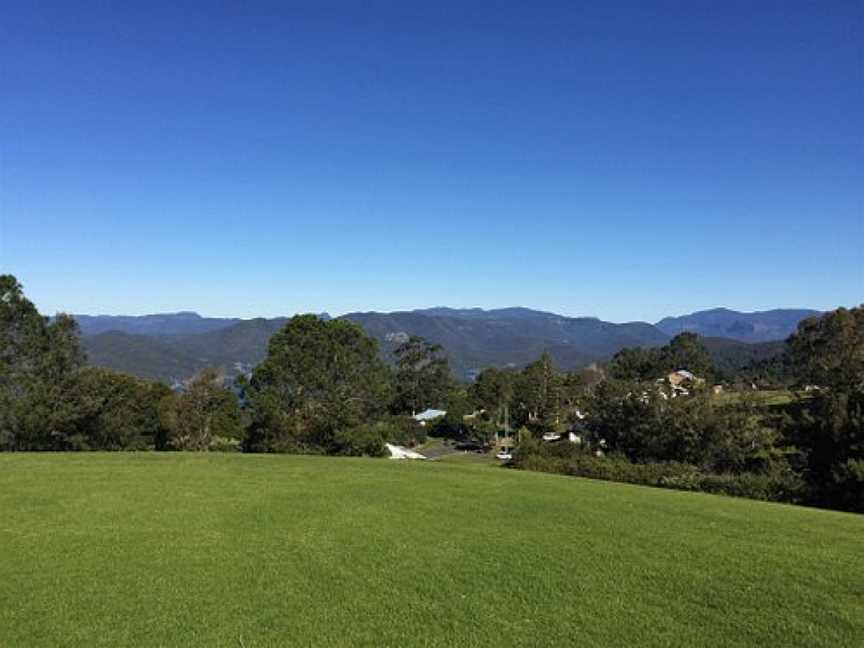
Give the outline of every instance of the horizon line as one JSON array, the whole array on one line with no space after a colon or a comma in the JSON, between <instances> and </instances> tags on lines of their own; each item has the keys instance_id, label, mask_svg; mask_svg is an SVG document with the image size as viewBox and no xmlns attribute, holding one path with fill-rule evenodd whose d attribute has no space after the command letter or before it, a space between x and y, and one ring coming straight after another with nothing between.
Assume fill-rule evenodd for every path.
<instances>
[{"instance_id":1,"label":"horizon line","mask_svg":"<svg viewBox=\"0 0 864 648\"><path fill-rule=\"evenodd\" d=\"M656 321L645 319L609 320L603 319L598 315L570 315L549 310L522 306L508 306L489 308L473 307L438 306L385 310L353 310L337 314L333 314L328 311L296 311L292 314L264 315L247 316L203 314L196 310L158 311L137 313L75 313L58 309L52 317L62 313L77 317L136 317L134 318L162 316L193 315L202 319L214 319L248 321L259 319L270 320L294 317L300 315L325 315L333 319L355 314L370 314L387 315L409 313L430 315L427 311L442 309L454 311L475 311L485 313L493 313L497 311L520 310L546 314L567 319L592 319L617 324L643 323L654 325L668 318L677 318L715 311L725 311L743 315L750 315L781 311L811 311L815 313L823 313L840 308L850 308L855 307L842 305L827 309L797 306L767 308L759 310L740 310L723 306L717 306L698 309L685 313L667 315ZM445 313L437 316L447 316Z\"/></svg>"}]
</instances>

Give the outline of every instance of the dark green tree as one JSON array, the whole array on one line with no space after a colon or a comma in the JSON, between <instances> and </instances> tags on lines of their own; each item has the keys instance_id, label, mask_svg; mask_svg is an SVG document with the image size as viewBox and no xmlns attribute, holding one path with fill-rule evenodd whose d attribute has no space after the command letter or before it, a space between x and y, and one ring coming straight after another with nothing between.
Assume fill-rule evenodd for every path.
<instances>
[{"instance_id":1,"label":"dark green tree","mask_svg":"<svg viewBox=\"0 0 864 648\"><path fill-rule=\"evenodd\" d=\"M668 373L679 370L688 370L700 378L711 380L715 373L711 356L700 340L699 336L690 332L684 332L674 337L666 346L657 348L645 348L641 347L625 348L616 353L609 365L610 376L614 379L632 381L649 381L665 377Z\"/></svg>"},{"instance_id":2,"label":"dark green tree","mask_svg":"<svg viewBox=\"0 0 864 648\"><path fill-rule=\"evenodd\" d=\"M714 372L711 356L702 344L698 335L690 332L685 332L679 334L672 339L669 344L661 349L660 358L661 375L670 372L684 369L690 371L698 377L710 380Z\"/></svg>"},{"instance_id":3,"label":"dark green tree","mask_svg":"<svg viewBox=\"0 0 864 648\"><path fill-rule=\"evenodd\" d=\"M395 395L393 406L395 413L408 413L412 415L429 408L443 407L453 387L453 383L446 354L440 345L433 344L421 337L412 336L393 352L396 359L395 382Z\"/></svg>"},{"instance_id":4,"label":"dark green tree","mask_svg":"<svg viewBox=\"0 0 864 648\"><path fill-rule=\"evenodd\" d=\"M514 394L514 384L516 377L513 371L495 368L489 368L483 370L469 389L470 396L477 406L486 413L484 418L490 421L502 429L509 427L509 413Z\"/></svg>"},{"instance_id":5,"label":"dark green tree","mask_svg":"<svg viewBox=\"0 0 864 648\"><path fill-rule=\"evenodd\" d=\"M301 315L293 318L271 338L266 359L256 367L244 391L251 421L244 445L251 451L339 452L343 444L340 440L349 429L373 423L380 419L390 401L391 395L388 369L378 356L377 343L356 324L343 320L324 321L312 315Z\"/></svg>"},{"instance_id":6,"label":"dark green tree","mask_svg":"<svg viewBox=\"0 0 864 648\"><path fill-rule=\"evenodd\" d=\"M135 377L99 368L86 368L79 372L75 385L75 405L77 413L76 431L65 438L65 450L137 450L158 449L162 446L165 433L160 421L160 405L164 398L171 397L171 390L163 383L139 379Z\"/></svg>"},{"instance_id":7,"label":"dark green tree","mask_svg":"<svg viewBox=\"0 0 864 648\"><path fill-rule=\"evenodd\" d=\"M242 436L241 414L236 395L223 387L224 377L217 369L205 369L189 381L184 392L164 397L160 409L160 420L166 434L161 444L164 449L201 451L212 450L238 450Z\"/></svg>"},{"instance_id":8,"label":"dark green tree","mask_svg":"<svg viewBox=\"0 0 864 648\"><path fill-rule=\"evenodd\" d=\"M609 372L611 377L618 380L639 381L653 380L662 376L667 370L663 363L660 349L654 348L633 347L622 349L614 355L609 365Z\"/></svg>"},{"instance_id":9,"label":"dark green tree","mask_svg":"<svg viewBox=\"0 0 864 648\"><path fill-rule=\"evenodd\" d=\"M561 423L561 408L560 377L555 370L550 354L544 352L540 359L524 368L517 377L514 386L514 423L518 426L525 426L539 435L549 431L555 431Z\"/></svg>"},{"instance_id":10,"label":"dark green tree","mask_svg":"<svg viewBox=\"0 0 864 648\"><path fill-rule=\"evenodd\" d=\"M85 359L78 343L77 326L72 318L61 314L50 321L40 315L34 305L25 297L20 283L12 275L0 275L0 448L15 450L39 450L64 448L66 436L74 434L78 413L74 406L74 386L75 378Z\"/></svg>"},{"instance_id":11,"label":"dark green tree","mask_svg":"<svg viewBox=\"0 0 864 648\"><path fill-rule=\"evenodd\" d=\"M806 454L806 476L814 503L864 513L864 306L850 309L841 308L818 318L803 321L788 341L788 354L801 384L819 386L819 391L810 392L792 408L786 424L787 434L791 441Z\"/></svg>"},{"instance_id":12,"label":"dark green tree","mask_svg":"<svg viewBox=\"0 0 864 648\"><path fill-rule=\"evenodd\" d=\"M788 339L787 346L793 368L802 384L811 384L847 392L864 388L864 305L852 309L840 308L821 317L811 318L800 322L797 331Z\"/></svg>"}]
</instances>

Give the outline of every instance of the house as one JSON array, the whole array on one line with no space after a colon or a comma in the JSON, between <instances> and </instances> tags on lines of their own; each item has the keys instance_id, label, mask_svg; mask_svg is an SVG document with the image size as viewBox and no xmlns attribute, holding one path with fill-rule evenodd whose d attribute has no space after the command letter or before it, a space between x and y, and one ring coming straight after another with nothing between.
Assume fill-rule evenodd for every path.
<instances>
[{"instance_id":1,"label":"house","mask_svg":"<svg viewBox=\"0 0 864 648\"><path fill-rule=\"evenodd\" d=\"M414 415L413 419L419 422L421 426L425 426L428 422L433 421L446 415L446 410L428 409L424 411Z\"/></svg>"},{"instance_id":2,"label":"house","mask_svg":"<svg viewBox=\"0 0 864 648\"><path fill-rule=\"evenodd\" d=\"M697 376L686 370L682 369L672 372L666 376L666 380L674 387L678 387L682 386L686 383L694 383L698 381Z\"/></svg>"},{"instance_id":3,"label":"house","mask_svg":"<svg viewBox=\"0 0 864 648\"><path fill-rule=\"evenodd\" d=\"M686 369L681 369L670 373L664 378L658 379L659 383L666 382L671 386L671 393L672 397L679 395L689 395L690 392L688 387L704 384L705 380L696 376Z\"/></svg>"},{"instance_id":4,"label":"house","mask_svg":"<svg viewBox=\"0 0 864 648\"><path fill-rule=\"evenodd\" d=\"M427 459L424 455L404 447L388 443L384 445L390 454L390 459Z\"/></svg>"}]
</instances>

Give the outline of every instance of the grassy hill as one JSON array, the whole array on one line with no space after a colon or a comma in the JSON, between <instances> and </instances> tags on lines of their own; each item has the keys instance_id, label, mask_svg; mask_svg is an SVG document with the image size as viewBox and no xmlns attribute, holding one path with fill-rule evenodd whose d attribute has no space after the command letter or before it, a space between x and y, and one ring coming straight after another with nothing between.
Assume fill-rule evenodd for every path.
<instances>
[{"instance_id":1,"label":"grassy hill","mask_svg":"<svg viewBox=\"0 0 864 648\"><path fill-rule=\"evenodd\" d=\"M506 470L486 465L392 462L383 460L251 455L119 454L0 455L0 646L246 646L301 645L438 646L577 645L590 646L851 646L864 644L864 516Z\"/></svg>"}]
</instances>

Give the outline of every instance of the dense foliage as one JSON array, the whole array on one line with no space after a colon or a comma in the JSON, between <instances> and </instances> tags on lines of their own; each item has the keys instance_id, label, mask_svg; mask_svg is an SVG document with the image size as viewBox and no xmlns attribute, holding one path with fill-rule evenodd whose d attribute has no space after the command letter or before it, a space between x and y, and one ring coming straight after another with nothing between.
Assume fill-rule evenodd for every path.
<instances>
[{"instance_id":1,"label":"dense foliage","mask_svg":"<svg viewBox=\"0 0 864 648\"><path fill-rule=\"evenodd\" d=\"M84 450L144 450L152 448L166 448L166 431L160 419L160 407L175 399L170 389L162 383L144 380L98 368L88 368L81 371L76 380L77 394L71 405L79 412L77 419L77 434L70 435L66 440L67 449Z\"/></svg>"},{"instance_id":2,"label":"dense foliage","mask_svg":"<svg viewBox=\"0 0 864 648\"><path fill-rule=\"evenodd\" d=\"M685 369L701 377L711 378L715 369L710 355L696 334L687 332L678 335L663 347L650 347L626 348L616 353L610 365L610 373L613 378L627 380L652 380L678 370Z\"/></svg>"},{"instance_id":3,"label":"dense foliage","mask_svg":"<svg viewBox=\"0 0 864 648\"><path fill-rule=\"evenodd\" d=\"M809 393L809 399L797 401L786 418L785 428L789 436L804 454L803 474L808 482L814 503L822 505L864 512L864 306L851 309L841 308L822 317L805 320L789 341L789 356L802 384L818 387Z\"/></svg>"},{"instance_id":4,"label":"dense foliage","mask_svg":"<svg viewBox=\"0 0 864 648\"><path fill-rule=\"evenodd\" d=\"M441 346L430 343L422 337L412 336L394 351L396 362L394 379L395 393L391 408L398 413L415 414L429 408L439 408L444 406L450 393L454 387L450 372L449 362Z\"/></svg>"},{"instance_id":5,"label":"dense foliage","mask_svg":"<svg viewBox=\"0 0 864 648\"><path fill-rule=\"evenodd\" d=\"M77 435L76 423L79 413L72 405L76 396L76 377L85 359L79 348L76 327L73 319L66 316L59 316L50 322L39 314L31 302L25 298L21 286L13 276L3 275L0 279L0 447L16 450L66 449L68 438Z\"/></svg>"},{"instance_id":6,"label":"dense foliage","mask_svg":"<svg viewBox=\"0 0 864 648\"><path fill-rule=\"evenodd\" d=\"M372 433L369 426L384 414L391 389L388 370L378 356L376 343L356 324L339 320L324 321L312 315L296 316L271 338L267 358L256 367L243 393L252 419L245 445L247 450L262 451L339 452L357 445L366 446Z\"/></svg>"},{"instance_id":7,"label":"dense foliage","mask_svg":"<svg viewBox=\"0 0 864 648\"><path fill-rule=\"evenodd\" d=\"M160 410L160 418L164 432L159 444L160 449L193 450L237 450L243 434L240 409L236 397L222 386L222 375L211 369L202 372L188 384L185 391L171 398L163 399Z\"/></svg>"},{"instance_id":8,"label":"dense foliage","mask_svg":"<svg viewBox=\"0 0 864 648\"><path fill-rule=\"evenodd\" d=\"M699 349L699 340L686 333L674 339L668 347L657 349L627 349L616 355L609 367L611 377L585 390L584 404L587 415L577 444L560 443L551 445L538 442L536 435L521 440L514 463L518 467L659 486L806 503L864 513L864 307L837 310L822 317L805 320L787 342L785 352L774 361L797 388L779 402L770 404L750 389L717 394L709 382L693 381L683 390L677 390L661 377L670 369L699 367L700 375L717 376L713 367L704 365L706 355Z\"/></svg>"}]
</instances>

